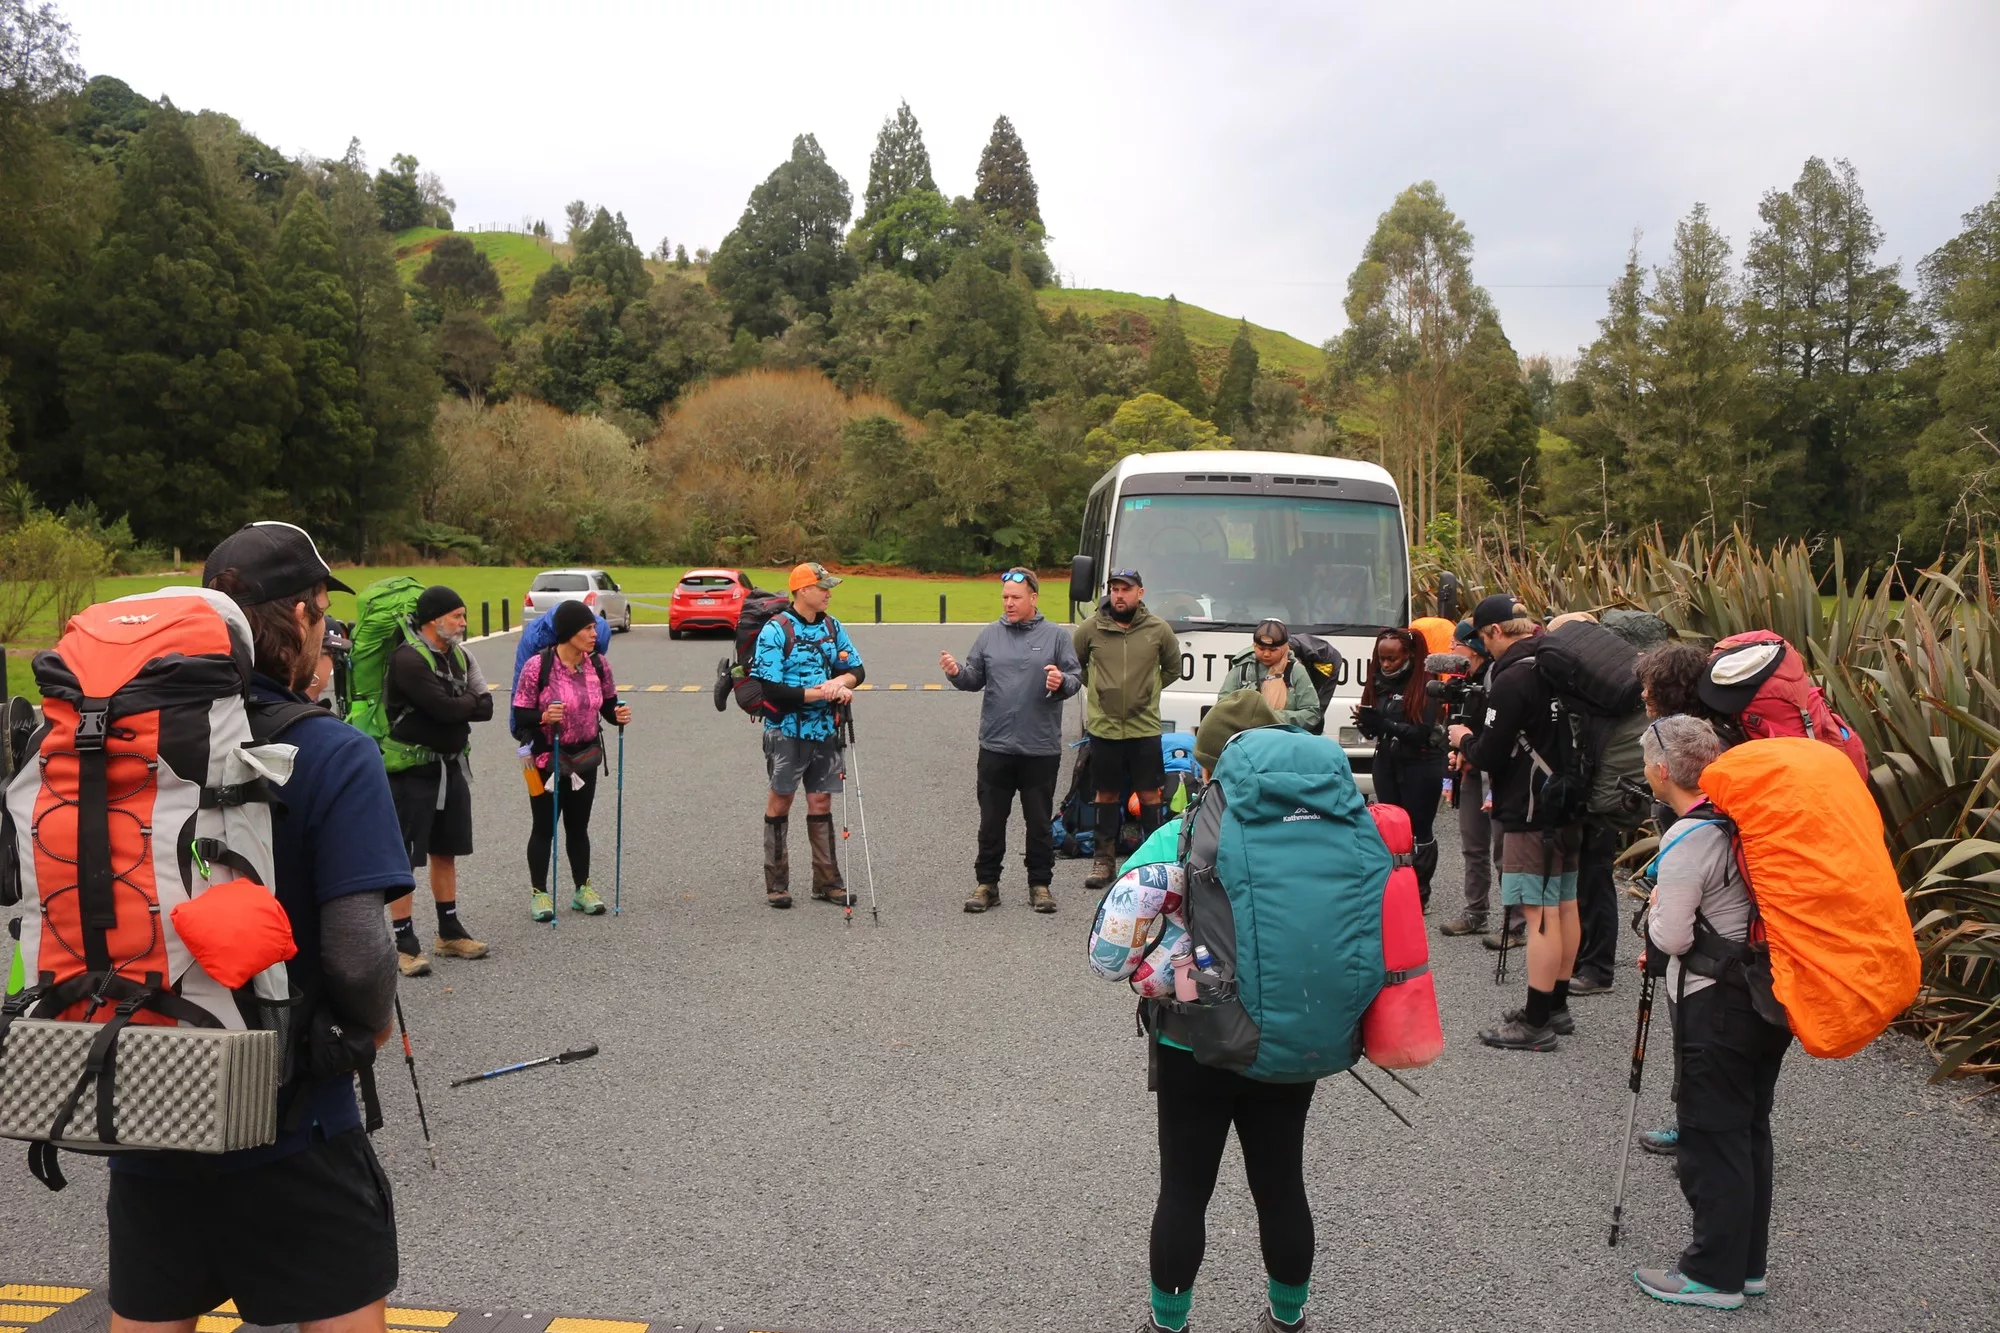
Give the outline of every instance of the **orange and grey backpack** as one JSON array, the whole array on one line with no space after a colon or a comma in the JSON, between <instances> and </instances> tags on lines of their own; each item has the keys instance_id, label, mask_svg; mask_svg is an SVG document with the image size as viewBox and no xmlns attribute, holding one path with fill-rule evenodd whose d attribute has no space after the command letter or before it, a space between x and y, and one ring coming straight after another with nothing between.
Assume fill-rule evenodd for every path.
<instances>
[{"instance_id":1,"label":"orange and grey backpack","mask_svg":"<svg viewBox=\"0 0 2000 1333\"><path fill-rule=\"evenodd\" d=\"M0 1135L31 1140L30 1167L52 1190L63 1187L57 1148L100 1152L150 1148L222 1152L275 1141L277 1093L292 1071L294 994L284 961L295 953L287 916L273 894L272 812L297 751L280 740L288 726L324 710L303 703L258 704L248 694L253 656L250 624L230 597L205 589L169 588L90 607L71 619L60 642L33 663L45 715L6 789L0 844L0 905L24 908L20 946L26 987L0 1007Z\"/></svg>"}]
</instances>

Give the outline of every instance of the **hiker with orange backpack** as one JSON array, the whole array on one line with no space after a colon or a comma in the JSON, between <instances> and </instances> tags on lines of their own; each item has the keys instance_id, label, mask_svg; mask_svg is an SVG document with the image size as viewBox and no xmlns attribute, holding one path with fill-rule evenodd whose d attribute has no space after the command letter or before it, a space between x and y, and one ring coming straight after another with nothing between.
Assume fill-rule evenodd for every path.
<instances>
[{"instance_id":1,"label":"hiker with orange backpack","mask_svg":"<svg viewBox=\"0 0 2000 1333\"><path fill-rule=\"evenodd\" d=\"M305 696L319 656L328 589L346 591L300 528L258 522L225 539L208 558L204 589L172 588L86 609L36 665L48 720L36 743L71 762L25 765L8 790L9 816L33 819L37 854L22 868L29 892L29 968L53 1028L95 1025L106 1045L96 1104L121 1108L49 1135L117 1144L129 1130L158 1133L205 1123L215 1109L184 1099L128 1124L124 1109L167 1096L186 1099L203 1074L185 1059L172 1069L134 1046L195 1027L227 1040L291 1032L297 1045L281 1053L294 1078L262 1083L264 1130L249 1135L253 1107L231 1101L223 1151L197 1137L173 1151L111 1151L107 1203L111 1328L150 1324L186 1328L226 1301L251 1324L381 1329L399 1270L393 1202L365 1131L355 1085L360 1074L371 1125L380 1124L369 1069L389 1030L397 972L382 903L413 886L377 747ZM45 1185L61 1187L54 1151L30 1154Z\"/></svg>"}]
</instances>

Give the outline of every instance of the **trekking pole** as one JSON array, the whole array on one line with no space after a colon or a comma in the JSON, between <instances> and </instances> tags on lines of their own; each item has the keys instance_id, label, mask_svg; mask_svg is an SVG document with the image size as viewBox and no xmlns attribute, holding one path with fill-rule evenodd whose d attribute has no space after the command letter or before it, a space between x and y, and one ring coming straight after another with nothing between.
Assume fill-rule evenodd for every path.
<instances>
[{"instance_id":1,"label":"trekking pole","mask_svg":"<svg viewBox=\"0 0 2000 1333\"><path fill-rule=\"evenodd\" d=\"M411 1081L421 1128L431 1166L434 1171L438 1169L437 1155L428 1125L423 1099L418 1081L412 1046L405 1019L399 992L395 999L395 1012L405 1058Z\"/></svg>"},{"instance_id":2,"label":"trekking pole","mask_svg":"<svg viewBox=\"0 0 2000 1333\"><path fill-rule=\"evenodd\" d=\"M1643 974L1629 1084L1630 1094L1620 1164L1617 1176L1608 1245L1614 1248L1618 1245L1622 1229L1622 1212L1632 1140L1634 1133L1657 979L1648 968Z\"/></svg>"},{"instance_id":3,"label":"trekking pole","mask_svg":"<svg viewBox=\"0 0 2000 1333\"><path fill-rule=\"evenodd\" d=\"M541 1066L568 1064L595 1056L599 1053L599 1046L593 1042L584 1047L554 1055L505 1066L452 1081L451 1087L456 1088Z\"/></svg>"},{"instance_id":4,"label":"trekking pole","mask_svg":"<svg viewBox=\"0 0 2000 1333\"><path fill-rule=\"evenodd\" d=\"M879 911L872 865L872 855L867 834L865 804L865 792L859 771L858 746L851 707L847 715L847 727L849 740L854 753L855 798L869 887L871 918L879 928Z\"/></svg>"},{"instance_id":5,"label":"trekking pole","mask_svg":"<svg viewBox=\"0 0 2000 1333\"><path fill-rule=\"evenodd\" d=\"M625 751L625 725L618 724L618 765L616 795L616 824L614 862L614 901L613 916L622 915L622 804Z\"/></svg>"},{"instance_id":6,"label":"trekking pole","mask_svg":"<svg viewBox=\"0 0 2000 1333\"><path fill-rule=\"evenodd\" d=\"M1413 1124L1396 1108L1371 1084L1350 1066L1348 1072L1365 1088L1393 1115L1407 1127L1414 1128Z\"/></svg>"},{"instance_id":7,"label":"trekking pole","mask_svg":"<svg viewBox=\"0 0 2000 1333\"><path fill-rule=\"evenodd\" d=\"M561 778L560 755L560 723L556 723L551 735L552 743L550 774L550 786L552 806L552 825L550 849L550 867L551 929L556 928L559 918L559 908L556 900L559 894L560 869L562 850L560 831L560 800Z\"/></svg>"}]
</instances>

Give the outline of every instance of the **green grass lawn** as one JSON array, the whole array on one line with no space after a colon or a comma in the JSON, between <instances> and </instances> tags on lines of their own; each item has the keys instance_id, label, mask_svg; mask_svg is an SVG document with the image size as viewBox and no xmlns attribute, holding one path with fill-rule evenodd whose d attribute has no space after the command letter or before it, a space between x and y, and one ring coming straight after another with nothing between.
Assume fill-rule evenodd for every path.
<instances>
[{"instance_id":1,"label":"green grass lawn","mask_svg":"<svg viewBox=\"0 0 2000 1333\"><path fill-rule=\"evenodd\" d=\"M1142 314L1154 322L1163 317L1167 308L1165 299L1106 290L1047 288L1037 292L1038 301L1051 319L1068 307L1096 319L1130 313ZM1284 371L1309 381L1323 373L1324 355L1318 347L1287 334L1252 324L1249 329L1263 369ZM1180 309L1183 329L1198 354L1204 347L1218 349L1225 355L1236 336L1238 319L1181 302Z\"/></svg>"},{"instance_id":2,"label":"green grass lawn","mask_svg":"<svg viewBox=\"0 0 2000 1333\"><path fill-rule=\"evenodd\" d=\"M882 596L884 623L936 623L940 593L946 597L947 617L953 621L982 621L999 615L999 576L971 578L853 575L836 590L831 610L838 617L855 626L874 622L874 596ZM480 631L482 602L486 605L492 631L499 632L503 600L507 603L510 626L519 626L522 596L540 567L417 567L340 568L339 577L357 590L378 579L400 574L452 586L467 602L472 633ZM642 567L611 567L610 572L621 588L635 595L657 593L658 608L635 604L633 617L638 624L666 624L666 599L687 565ZM52 643L60 631L51 618L33 627L7 650L9 691L40 700L28 667L34 652ZM95 600L103 601L172 585L199 582L199 570L179 574L107 578L98 582ZM1044 578L1045 603L1053 618L1066 618L1063 585L1056 574ZM787 570L755 569L746 571L758 586L782 592ZM349 621L356 615L356 598L335 593L331 614Z\"/></svg>"}]
</instances>

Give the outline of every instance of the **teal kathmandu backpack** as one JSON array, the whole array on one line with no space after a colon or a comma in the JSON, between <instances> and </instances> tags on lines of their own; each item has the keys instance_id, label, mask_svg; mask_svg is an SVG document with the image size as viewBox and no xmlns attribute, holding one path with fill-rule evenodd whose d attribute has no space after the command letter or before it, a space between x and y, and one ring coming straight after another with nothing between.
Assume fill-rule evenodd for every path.
<instances>
[{"instance_id":1,"label":"teal kathmandu backpack","mask_svg":"<svg viewBox=\"0 0 2000 1333\"><path fill-rule=\"evenodd\" d=\"M1269 726L1238 733L1223 748L1210 780L1183 820L1180 857L1187 874L1186 923L1195 948L1197 1002L1173 1005L1197 1061L1271 1083L1309 1082L1350 1068L1361 1055L1360 1020L1386 979L1382 935L1383 897L1393 862L1339 745L1295 727Z\"/></svg>"}]
</instances>

